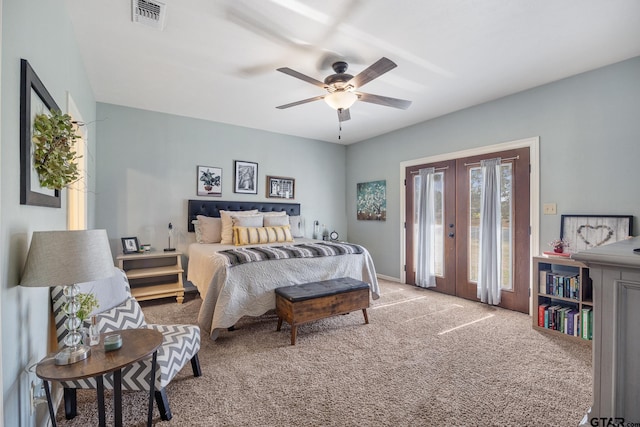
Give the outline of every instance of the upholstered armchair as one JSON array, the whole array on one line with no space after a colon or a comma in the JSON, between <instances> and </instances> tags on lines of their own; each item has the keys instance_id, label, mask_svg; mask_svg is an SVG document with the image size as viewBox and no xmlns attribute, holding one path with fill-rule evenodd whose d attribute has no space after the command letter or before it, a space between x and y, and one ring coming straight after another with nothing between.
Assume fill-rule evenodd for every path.
<instances>
[{"instance_id":1,"label":"upholstered armchair","mask_svg":"<svg viewBox=\"0 0 640 427\"><path fill-rule=\"evenodd\" d=\"M130 328L149 328L159 330L164 336L162 346L158 349L155 385L155 398L162 420L170 420L172 416L165 389L178 372L191 360L194 377L201 375L198 357L200 346L200 331L197 325L162 325L146 324L140 305L132 296L127 278L123 271L114 266L114 275L108 279L78 284L81 293L94 293L100 305L91 313L96 315L98 327L101 333ZM150 387L151 359L135 363L122 369L122 391L148 391ZM95 379L89 378L70 382L63 382L66 419L71 419L76 416L76 389L96 389ZM61 345L67 331L64 325L66 317L63 308L65 301L62 287L52 287L51 294L58 344ZM104 376L104 388L113 389L113 373Z\"/></svg>"}]
</instances>

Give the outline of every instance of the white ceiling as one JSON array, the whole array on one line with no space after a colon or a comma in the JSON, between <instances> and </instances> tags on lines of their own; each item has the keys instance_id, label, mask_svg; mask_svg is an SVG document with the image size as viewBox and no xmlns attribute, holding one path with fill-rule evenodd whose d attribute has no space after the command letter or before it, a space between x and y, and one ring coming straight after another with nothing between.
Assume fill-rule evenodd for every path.
<instances>
[{"instance_id":1,"label":"white ceiling","mask_svg":"<svg viewBox=\"0 0 640 427\"><path fill-rule=\"evenodd\" d=\"M350 144L487 101L640 55L640 0L227 0L166 0L166 20L163 32L131 21L131 0L66 0L89 79L97 101L192 117L337 143ZM280 67L288 67L319 80L332 73L329 58L339 55L350 63L349 73L355 75L382 57L388 57L399 66L366 85L361 91L414 101L407 111L358 101L350 109L352 119L342 124L342 140L338 140L338 114L321 100L279 111L276 106L323 94L323 89L276 71Z\"/></svg>"}]
</instances>

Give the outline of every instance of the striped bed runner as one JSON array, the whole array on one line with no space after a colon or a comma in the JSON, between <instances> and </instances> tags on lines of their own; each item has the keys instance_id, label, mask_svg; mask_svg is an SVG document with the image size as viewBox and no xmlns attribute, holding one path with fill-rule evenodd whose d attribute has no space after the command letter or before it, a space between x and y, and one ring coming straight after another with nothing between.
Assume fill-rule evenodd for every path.
<instances>
[{"instance_id":1,"label":"striped bed runner","mask_svg":"<svg viewBox=\"0 0 640 427\"><path fill-rule=\"evenodd\" d=\"M295 258L307 258L355 254L360 254L364 253L363 247L354 244L346 243L329 242L323 241L323 242L299 244L295 245L274 246L239 248L221 251L217 253L227 258L227 265L231 267L251 262Z\"/></svg>"}]
</instances>

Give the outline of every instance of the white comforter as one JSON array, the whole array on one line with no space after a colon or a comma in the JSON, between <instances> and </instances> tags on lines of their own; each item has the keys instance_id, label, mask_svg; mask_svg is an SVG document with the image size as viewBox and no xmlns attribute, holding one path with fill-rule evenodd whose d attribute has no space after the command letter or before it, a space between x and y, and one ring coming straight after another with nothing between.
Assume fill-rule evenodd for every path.
<instances>
[{"instance_id":1,"label":"white comforter","mask_svg":"<svg viewBox=\"0 0 640 427\"><path fill-rule=\"evenodd\" d=\"M216 339L220 329L231 327L243 316L259 316L270 310L275 308L275 288L297 284L342 277L351 277L369 283L373 299L379 298L379 289L374 265L369 253L365 250L363 254L356 254L310 258L298 258L252 262L232 267L226 266L226 258L215 253L222 250L236 248L232 245L208 244L193 243L189 246L188 279L197 287L203 300L199 314L198 322L201 328L209 333L212 339ZM311 239L296 239L296 243L307 242ZM270 246L283 245L277 243Z\"/></svg>"}]
</instances>

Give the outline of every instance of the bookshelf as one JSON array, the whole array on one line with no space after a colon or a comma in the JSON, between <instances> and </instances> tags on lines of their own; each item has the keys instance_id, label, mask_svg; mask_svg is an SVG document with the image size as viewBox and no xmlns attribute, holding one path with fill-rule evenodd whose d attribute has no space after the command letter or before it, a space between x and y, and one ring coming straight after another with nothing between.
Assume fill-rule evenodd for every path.
<instances>
[{"instance_id":1,"label":"bookshelf","mask_svg":"<svg viewBox=\"0 0 640 427\"><path fill-rule=\"evenodd\" d=\"M557 257L533 257L533 328L560 335L567 338L583 342L592 340L593 309L592 285L587 266L580 262L569 258Z\"/></svg>"}]
</instances>

